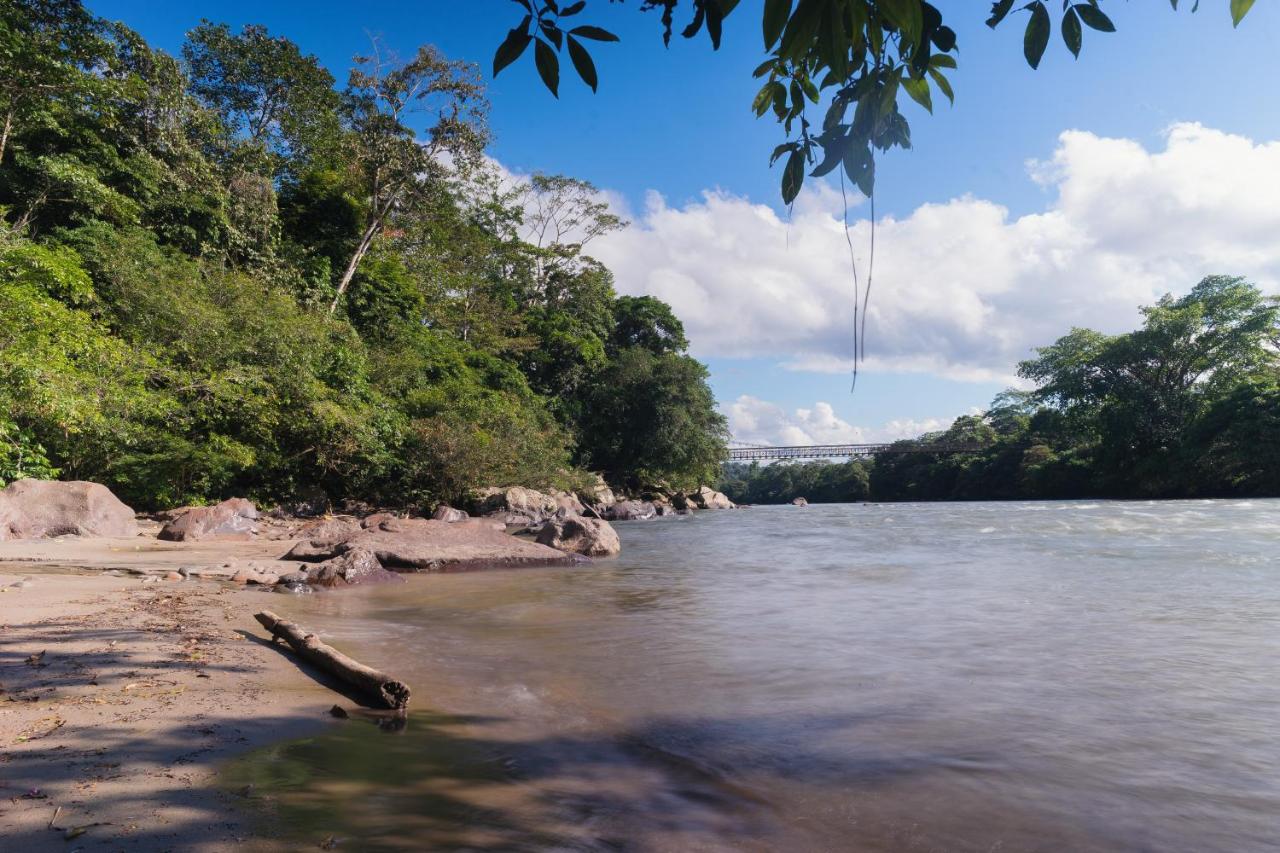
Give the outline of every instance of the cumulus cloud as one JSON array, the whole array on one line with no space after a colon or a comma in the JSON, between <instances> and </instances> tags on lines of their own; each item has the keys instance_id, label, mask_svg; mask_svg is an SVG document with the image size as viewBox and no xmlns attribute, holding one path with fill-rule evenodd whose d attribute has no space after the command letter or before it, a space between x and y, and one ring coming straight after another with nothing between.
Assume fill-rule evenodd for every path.
<instances>
[{"instance_id":1,"label":"cumulus cloud","mask_svg":"<svg viewBox=\"0 0 1280 853\"><path fill-rule=\"evenodd\" d=\"M868 326L867 370L927 372L958 379L1010 382L1017 361L1077 325L1118 332L1138 323L1138 308L1167 292L1184 292L1206 274L1243 274L1272 292L1280 288L1280 141L1262 144L1195 124L1177 124L1166 132L1162 151L1077 130L1062 133L1051 159L1028 163L1029 176L1053 194L1044 210L1016 217L995 201L967 196L921 206L902 219L882 218L877 224L875 273ZM591 252L615 271L621 292L658 296L674 305L699 356L775 358L800 371L847 372L852 348L852 285L839 194L822 185L803 193L788 223L766 206L720 191L707 192L699 201L675 208L653 192L629 229L596 241ZM856 427L810 423L825 418L816 405L806 416L788 415L790 427L810 435ZM851 235L865 275L871 223L851 212Z\"/></svg>"},{"instance_id":2,"label":"cumulus cloud","mask_svg":"<svg viewBox=\"0 0 1280 853\"><path fill-rule=\"evenodd\" d=\"M776 404L748 395L742 395L731 403L721 406L734 439L741 442L786 446L833 444L879 443L918 436L923 433L944 429L951 424L951 419L895 420L874 429L856 426L838 417L830 403L819 400L810 408L799 408L789 412Z\"/></svg>"}]
</instances>

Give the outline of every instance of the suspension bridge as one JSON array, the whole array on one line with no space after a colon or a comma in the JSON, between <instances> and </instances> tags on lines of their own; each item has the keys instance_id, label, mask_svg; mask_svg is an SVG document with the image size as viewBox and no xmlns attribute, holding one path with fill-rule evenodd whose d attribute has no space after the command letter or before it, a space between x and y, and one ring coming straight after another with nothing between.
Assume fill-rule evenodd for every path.
<instances>
[{"instance_id":1,"label":"suspension bridge","mask_svg":"<svg viewBox=\"0 0 1280 853\"><path fill-rule=\"evenodd\" d=\"M738 442L731 442L726 455L726 461L751 461L797 459L819 459L869 457L879 454L925 453L939 454L972 453L983 449L980 445L947 443L904 443L851 444L788 446L771 446Z\"/></svg>"}]
</instances>

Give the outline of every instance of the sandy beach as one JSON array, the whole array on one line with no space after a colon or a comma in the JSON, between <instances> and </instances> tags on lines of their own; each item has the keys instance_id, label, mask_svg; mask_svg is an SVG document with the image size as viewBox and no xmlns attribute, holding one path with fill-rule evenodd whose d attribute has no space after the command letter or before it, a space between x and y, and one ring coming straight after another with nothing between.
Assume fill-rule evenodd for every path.
<instances>
[{"instance_id":1,"label":"sandy beach","mask_svg":"<svg viewBox=\"0 0 1280 853\"><path fill-rule=\"evenodd\" d=\"M212 580L163 580L169 570L194 564L213 575L226 574L227 542L203 552L169 546L141 559L151 574L130 574L106 568L72 573L78 550L81 564L102 566L112 561L111 543L60 542L6 543L8 550L41 549L43 558L21 563L0 562L0 834L7 850L167 850L218 851L238 846L254 834L240 797L254 797L254 791L221 791L216 784L216 767L229 757L274 740L300 736L329 724L328 708L348 701L318 683L279 648L270 646L251 614L278 602L279 596ZM280 543L232 543L240 551L280 550ZM136 567L138 551L127 558Z\"/></svg>"}]
</instances>

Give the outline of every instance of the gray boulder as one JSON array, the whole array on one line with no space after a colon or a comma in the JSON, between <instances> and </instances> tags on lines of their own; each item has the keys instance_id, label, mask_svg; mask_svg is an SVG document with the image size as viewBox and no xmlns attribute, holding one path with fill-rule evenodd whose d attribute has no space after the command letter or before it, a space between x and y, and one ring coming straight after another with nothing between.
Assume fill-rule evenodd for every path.
<instances>
[{"instance_id":1,"label":"gray boulder","mask_svg":"<svg viewBox=\"0 0 1280 853\"><path fill-rule=\"evenodd\" d=\"M792 505L803 507L810 505L806 498L802 497L796 497L791 501Z\"/></svg>"},{"instance_id":2,"label":"gray boulder","mask_svg":"<svg viewBox=\"0 0 1280 853\"><path fill-rule=\"evenodd\" d=\"M736 506L727 496L706 486L702 486L696 491L680 496L681 500L675 503L678 508L708 509L730 509Z\"/></svg>"},{"instance_id":3,"label":"gray boulder","mask_svg":"<svg viewBox=\"0 0 1280 853\"><path fill-rule=\"evenodd\" d=\"M618 502L604 509L601 514L605 519L611 521L644 520L656 517L658 511L652 502L627 500Z\"/></svg>"},{"instance_id":4,"label":"gray boulder","mask_svg":"<svg viewBox=\"0 0 1280 853\"><path fill-rule=\"evenodd\" d=\"M371 551L361 548L354 548L344 553L315 566L306 573L307 583L316 587L329 587L391 582L401 583L405 580L398 574L386 570Z\"/></svg>"},{"instance_id":5,"label":"gray boulder","mask_svg":"<svg viewBox=\"0 0 1280 853\"><path fill-rule=\"evenodd\" d=\"M593 557L617 555L622 548L617 533L607 521L593 518L569 517L562 520L555 520L546 522L538 534L536 541L540 544L563 551Z\"/></svg>"},{"instance_id":6,"label":"gray boulder","mask_svg":"<svg viewBox=\"0 0 1280 853\"><path fill-rule=\"evenodd\" d=\"M133 537L139 533L134 512L101 484L83 481L51 481L25 479L14 482L0 492L0 540L44 538L66 535L109 537Z\"/></svg>"},{"instance_id":7,"label":"gray boulder","mask_svg":"<svg viewBox=\"0 0 1280 853\"><path fill-rule=\"evenodd\" d=\"M449 522L457 522L469 518L469 514L465 511L442 504L437 506L431 517L435 520Z\"/></svg>"}]
</instances>

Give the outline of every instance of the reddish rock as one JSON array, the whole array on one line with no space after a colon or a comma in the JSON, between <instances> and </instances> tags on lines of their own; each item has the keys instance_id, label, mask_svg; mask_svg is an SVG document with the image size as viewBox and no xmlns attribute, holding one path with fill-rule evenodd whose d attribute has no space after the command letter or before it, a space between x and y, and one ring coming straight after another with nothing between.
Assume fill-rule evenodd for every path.
<instances>
[{"instance_id":1,"label":"reddish rock","mask_svg":"<svg viewBox=\"0 0 1280 853\"><path fill-rule=\"evenodd\" d=\"M173 517L159 532L158 539L170 541L191 541L209 539L250 539L258 530L256 507L245 499L233 498L212 506L191 507Z\"/></svg>"},{"instance_id":2,"label":"reddish rock","mask_svg":"<svg viewBox=\"0 0 1280 853\"><path fill-rule=\"evenodd\" d=\"M0 492L0 540L42 538L69 535L108 537L134 537L138 532L134 512L101 484L82 481L49 481L26 479L13 482Z\"/></svg>"},{"instance_id":3,"label":"reddish rock","mask_svg":"<svg viewBox=\"0 0 1280 853\"><path fill-rule=\"evenodd\" d=\"M442 504L437 506L432 515L432 519L448 522L457 522L470 518L467 512Z\"/></svg>"},{"instance_id":4,"label":"reddish rock","mask_svg":"<svg viewBox=\"0 0 1280 853\"><path fill-rule=\"evenodd\" d=\"M556 565L576 562L580 559L551 548L508 535L482 520L470 520L456 523L419 519L391 519L344 539L330 542L317 541L300 543L284 558L309 560L330 559L358 550L372 552L382 567L393 570L424 571L452 568L474 568L516 565Z\"/></svg>"},{"instance_id":5,"label":"reddish rock","mask_svg":"<svg viewBox=\"0 0 1280 853\"><path fill-rule=\"evenodd\" d=\"M312 540L325 540L342 538L350 535L362 529L361 525L356 519L349 517L328 517L330 518L317 519L303 525L295 534L296 538Z\"/></svg>"},{"instance_id":6,"label":"reddish rock","mask_svg":"<svg viewBox=\"0 0 1280 853\"><path fill-rule=\"evenodd\" d=\"M317 565L307 572L307 583L314 586L326 587L391 582L403 583L404 579L399 574L385 570L373 552L360 548L356 548Z\"/></svg>"}]
</instances>

